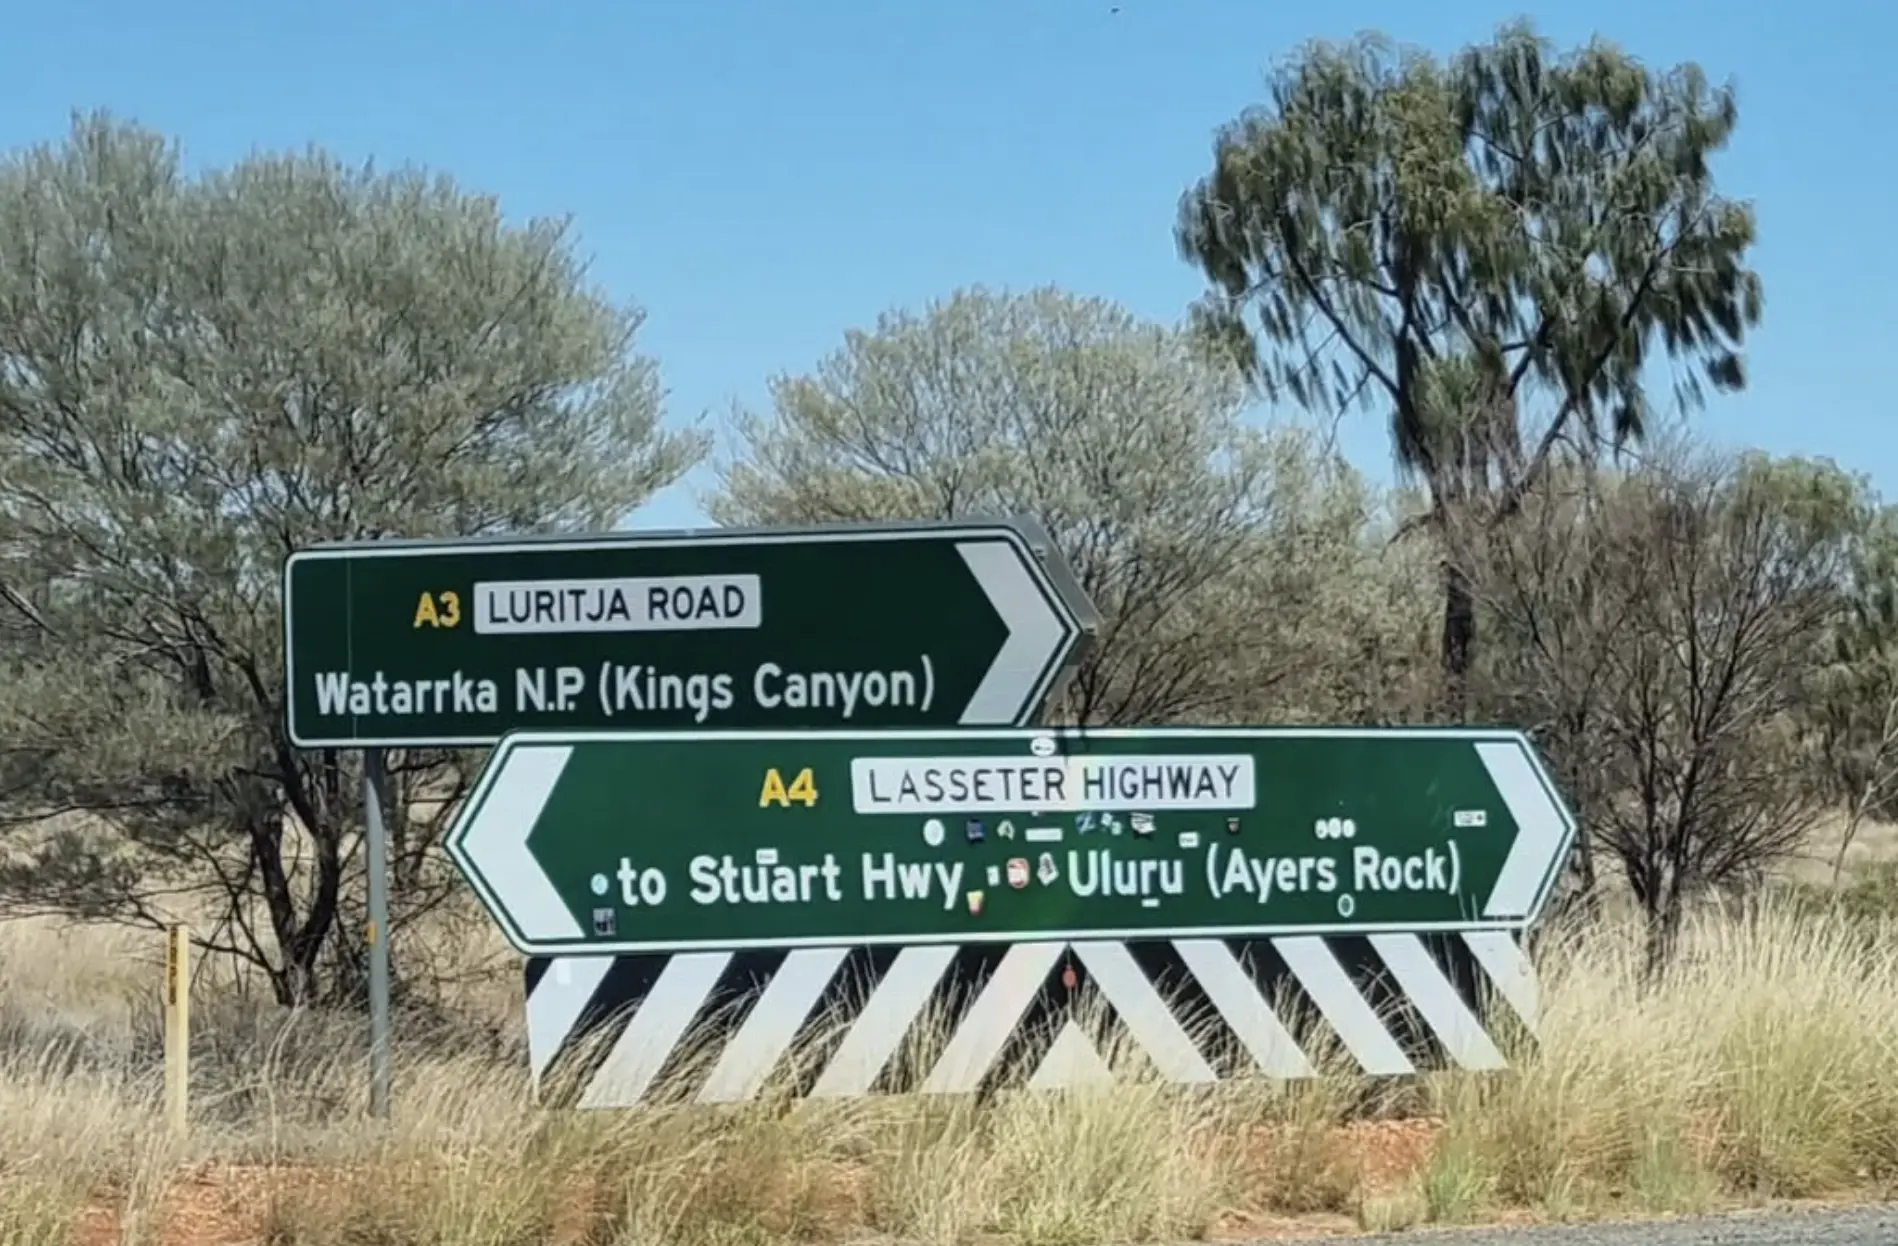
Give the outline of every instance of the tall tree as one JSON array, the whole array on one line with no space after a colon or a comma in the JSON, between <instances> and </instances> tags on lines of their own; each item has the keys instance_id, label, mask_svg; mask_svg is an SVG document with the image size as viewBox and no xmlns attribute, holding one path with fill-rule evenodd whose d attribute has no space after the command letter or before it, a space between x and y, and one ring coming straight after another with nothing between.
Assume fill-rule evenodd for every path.
<instances>
[{"instance_id":1,"label":"tall tree","mask_svg":"<svg viewBox=\"0 0 1898 1246\"><path fill-rule=\"evenodd\" d=\"M632 350L640 315L589 292L559 223L506 224L496 202L422 173L349 169L322 153L255 157L192 179L160 135L95 115L76 119L65 142L15 153L0 166L0 566L13 590L0 698L0 803L11 823L0 883L6 903L150 923L188 903L215 905L205 941L262 965L282 1000L310 999L340 920L351 911L358 813L352 756L291 750L283 731L279 569L290 550L317 540L609 526L704 454L698 439L660 430L661 396L653 364ZM425 826L408 825L409 792L455 793L465 758L419 751L392 756L398 914L442 896Z\"/></svg>"},{"instance_id":2,"label":"tall tree","mask_svg":"<svg viewBox=\"0 0 1898 1246\"><path fill-rule=\"evenodd\" d=\"M1200 267L1211 288L1194 312L1207 335L1234 351L1266 391L1324 411L1368 403L1389 413L1397 463L1428 487L1433 523L1452 508L1475 508L1493 521L1508 517L1562 447L1587 458L1640 436L1649 418L1642 373L1657 347L1675 366L1677 396L1697 403L1703 384L1734 390L1745 381L1739 347L1761 312L1761 282L1744 264L1755 231L1751 208L1716 194L1709 158L1726 145L1738 118L1734 98L1690 63L1659 73L1600 39L1561 57L1526 24L1515 24L1444 63L1369 36L1347 45L1314 44L1276 74L1269 106L1248 111L1216 135L1213 171L1183 196L1176 235L1182 258ZM1453 709L1460 710L1477 620L1464 567L1445 557L1442 653Z\"/></svg>"},{"instance_id":3,"label":"tall tree","mask_svg":"<svg viewBox=\"0 0 1898 1246\"><path fill-rule=\"evenodd\" d=\"M1260 432L1243 422L1244 396L1236 371L1206 360L1182 332L1140 322L1115 305L1046 288L1012 296L972 288L915 313L887 313L872 332L855 332L810 375L777 378L770 415L742 412L736 426L743 455L728 465L708 509L721 522L796 522L940 518L1028 511L1043 520L1105 617L1101 642L1073 681L1058 715L1080 723L1158 722L1232 716L1273 697L1293 699L1322 669L1317 647L1343 643L1345 614L1366 608L1363 600L1335 590L1340 575L1355 565L1368 496L1349 467L1295 431Z\"/></svg>"}]
</instances>

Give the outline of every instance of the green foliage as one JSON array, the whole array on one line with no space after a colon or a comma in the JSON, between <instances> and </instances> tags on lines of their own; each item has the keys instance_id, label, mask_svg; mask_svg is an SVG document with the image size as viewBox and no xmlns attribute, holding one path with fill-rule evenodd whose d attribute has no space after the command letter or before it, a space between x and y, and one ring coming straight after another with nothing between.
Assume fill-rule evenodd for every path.
<instances>
[{"instance_id":1,"label":"green foliage","mask_svg":"<svg viewBox=\"0 0 1898 1246\"><path fill-rule=\"evenodd\" d=\"M1435 485L1468 468L1519 487L1571 418L1592 438L1638 436L1648 419L1641 370L1653 342L1698 364L1698 379L1726 389L1744 382L1738 347L1761 312L1761 283L1742 263L1755 231L1751 209L1715 194L1708 159L1727 143L1738 117L1731 91L1711 89L1693 64L1658 74L1601 39L1561 58L1526 25L1511 25L1444 64L1371 35L1345 46L1314 44L1275 77L1270 108L1251 110L1218 134L1213 171L1182 200L1178 244L1213 287L1197 310L1206 329L1236 346L1262 382L1309 407L1340 407L1361 399L1391 410L1398 455ZM1525 463L1513 411L1529 382L1551 392L1557 406L1540 446ZM1493 384L1490 403L1431 405L1431 390L1469 391L1473 372Z\"/></svg>"},{"instance_id":2,"label":"green foliage","mask_svg":"<svg viewBox=\"0 0 1898 1246\"><path fill-rule=\"evenodd\" d=\"M494 202L422 173L349 170L321 153L259 157L188 179L173 149L152 133L98 116L76 120L66 143L19 152L0 167L0 564L18 606L0 699L0 755L8 813L19 823L1 880L12 902L156 922L187 893L216 896L223 919L214 941L266 966L283 995L304 994L346 900L359 781L336 754L296 755L282 736L279 567L290 550L319 540L608 526L680 474L704 451L695 438L659 431L660 391L652 363L631 350L640 315L589 293L558 224L507 225ZM427 829L397 819L398 871L409 907L434 903ZM399 792L460 781L452 758L430 754L395 758Z\"/></svg>"},{"instance_id":3,"label":"green foliage","mask_svg":"<svg viewBox=\"0 0 1898 1246\"><path fill-rule=\"evenodd\" d=\"M1202 359L1186 334L1139 322L1112 304L1044 289L1009 295L964 290L918 314L888 313L871 332L856 332L811 375L776 379L770 416L744 412L737 423L740 451L708 506L719 521L760 523L915 518L1029 512L1045 523L1105 617L1102 643L1074 680L1061 714L1085 722L1158 722L1304 712L1325 716L1358 712L1387 694L1377 681L1401 682L1411 627L1409 596L1382 588L1367 526L1376 503L1358 474L1307 434L1287 428L1264 433L1246 423L1243 388L1233 371Z\"/></svg>"}]
</instances>

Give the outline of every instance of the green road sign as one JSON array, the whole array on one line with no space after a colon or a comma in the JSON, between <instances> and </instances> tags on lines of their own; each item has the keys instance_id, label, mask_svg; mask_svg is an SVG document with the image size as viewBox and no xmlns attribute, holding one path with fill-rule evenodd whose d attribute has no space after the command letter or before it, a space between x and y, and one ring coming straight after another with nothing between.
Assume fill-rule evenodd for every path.
<instances>
[{"instance_id":1,"label":"green road sign","mask_svg":"<svg viewBox=\"0 0 1898 1246\"><path fill-rule=\"evenodd\" d=\"M439 543L391 541L315 547L293 553L283 571L288 725L292 743L305 747L490 744L512 729L693 728L1003 724L1030 721L1098 617L1037 524L1017 521L884 525Z\"/></svg>"},{"instance_id":2,"label":"green road sign","mask_svg":"<svg viewBox=\"0 0 1898 1246\"><path fill-rule=\"evenodd\" d=\"M1525 736L1503 730L1175 728L1108 730L1051 729L511 734L502 741L448 834L449 852L517 949L532 956L776 947L1521 929L1536 918L1572 842L1576 827Z\"/></svg>"}]
</instances>

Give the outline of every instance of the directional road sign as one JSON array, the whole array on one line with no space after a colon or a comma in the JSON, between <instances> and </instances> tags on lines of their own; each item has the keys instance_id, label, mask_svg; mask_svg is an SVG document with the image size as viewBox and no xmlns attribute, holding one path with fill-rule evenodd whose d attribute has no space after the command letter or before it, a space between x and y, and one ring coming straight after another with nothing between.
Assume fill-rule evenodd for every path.
<instances>
[{"instance_id":1,"label":"directional road sign","mask_svg":"<svg viewBox=\"0 0 1898 1246\"><path fill-rule=\"evenodd\" d=\"M1535 920L1571 846L1576 826L1526 737L1504 730L1228 728L512 734L502 741L448 834L449 851L516 948L530 956L811 946L1518 930Z\"/></svg>"},{"instance_id":2,"label":"directional road sign","mask_svg":"<svg viewBox=\"0 0 1898 1246\"><path fill-rule=\"evenodd\" d=\"M1004 724L1030 721L1099 618L1038 524L1013 521L850 526L443 543L388 541L314 547L291 554L283 571L288 723L292 741L303 748L489 744L511 729L702 728Z\"/></svg>"}]
</instances>

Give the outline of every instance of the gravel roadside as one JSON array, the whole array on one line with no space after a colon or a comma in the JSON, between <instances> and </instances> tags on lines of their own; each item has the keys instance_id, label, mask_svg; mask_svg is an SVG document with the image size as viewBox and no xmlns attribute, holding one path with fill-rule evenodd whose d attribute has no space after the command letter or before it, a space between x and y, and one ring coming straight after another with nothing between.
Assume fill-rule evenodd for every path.
<instances>
[{"instance_id":1,"label":"gravel roadside","mask_svg":"<svg viewBox=\"0 0 1898 1246\"><path fill-rule=\"evenodd\" d=\"M1548 1226L1457 1229L1436 1228L1393 1234L1347 1237L1274 1238L1257 1246L1338 1246L1342 1242L1427 1246L1822 1246L1898 1246L1898 1204L1860 1208L1777 1210L1640 1222L1607 1222Z\"/></svg>"}]
</instances>

